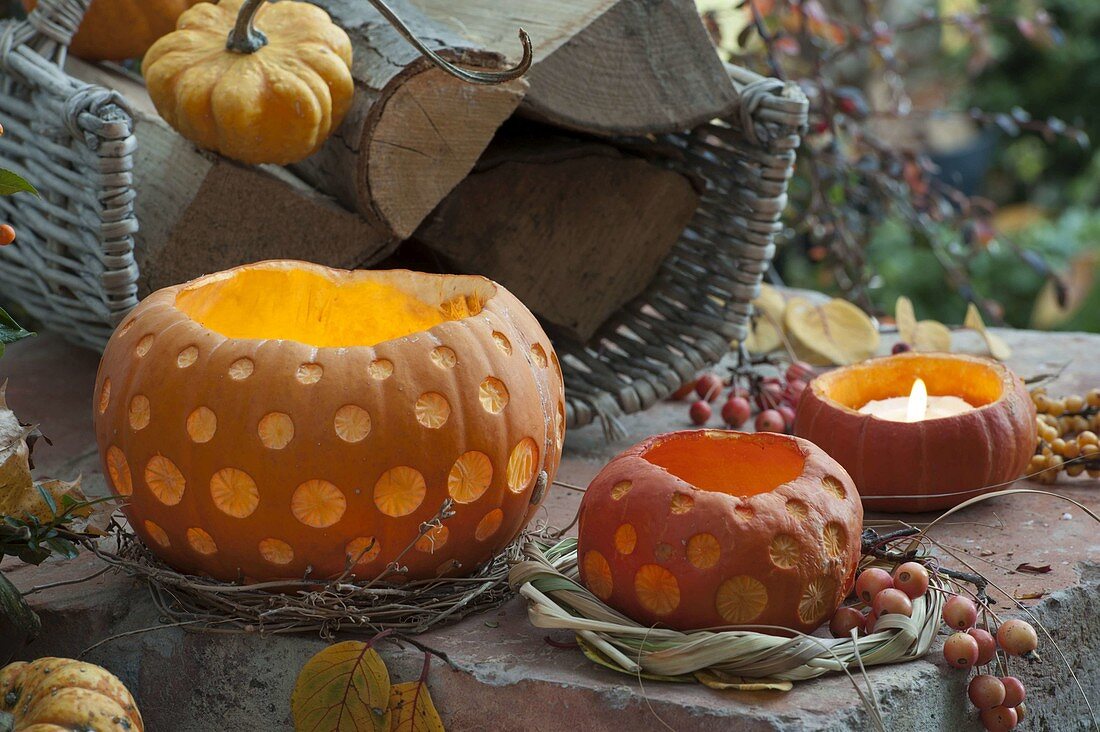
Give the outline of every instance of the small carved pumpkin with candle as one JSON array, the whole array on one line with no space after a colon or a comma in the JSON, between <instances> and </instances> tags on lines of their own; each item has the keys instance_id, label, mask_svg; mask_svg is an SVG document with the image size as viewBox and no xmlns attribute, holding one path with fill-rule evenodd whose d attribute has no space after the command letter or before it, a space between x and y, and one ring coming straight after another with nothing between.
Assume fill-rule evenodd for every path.
<instances>
[{"instance_id":1,"label":"small carved pumpkin with candle","mask_svg":"<svg viewBox=\"0 0 1100 732\"><path fill-rule=\"evenodd\" d=\"M333 578L349 568L359 579L374 579L399 559L408 579L468 574L512 541L535 513L556 473L565 429L563 381L553 348L532 314L504 288L482 277L419 274L405 271L342 271L300 262L276 261L244 266L156 292L140 304L112 335L99 368L94 409L98 443L111 488L126 499L123 509L136 532L165 562L183 571L225 579ZM448 499L454 515L425 530Z\"/></svg>"},{"instance_id":2,"label":"small carved pumpkin with candle","mask_svg":"<svg viewBox=\"0 0 1100 732\"><path fill-rule=\"evenodd\" d=\"M594 595L639 623L685 630L734 625L778 626L808 633L830 618L851 587L860 552L863 511L853 483L841 466L808 441L780 434L703 430L672 433L651 437L613 459L590 484L582 501L579 519L578 557L581 580Z\"/></svg>"},{"instance_id":3,"label":"small carved pumpkin with candle","mask_svg":"<svg viewBox=\"0 0 1100 732\"><path fill-rule=\"evenodd\" d=\"M794 434L816 443L849 471L867 509L908 512L942 510L999 487L1021 476L1036 448L1036 410L1023 382L1004 365L990 360L966 355L904 353L841 368L817 377L802 394L795 421Z\"/></svg>"}]
</instances>

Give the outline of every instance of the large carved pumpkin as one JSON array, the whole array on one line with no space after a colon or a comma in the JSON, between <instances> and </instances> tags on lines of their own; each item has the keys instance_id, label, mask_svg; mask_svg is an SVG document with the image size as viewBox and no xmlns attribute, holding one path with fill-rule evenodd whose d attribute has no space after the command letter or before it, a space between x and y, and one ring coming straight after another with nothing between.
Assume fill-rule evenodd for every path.
<instances>
[{"instance_id":1,"label":"large carved pumpkin","mask_svg":"<svg viewBox=\"0 0 1100 732\"><path fill-rule=\"evenodd\" d=\"M97 732L143 732L143 721L131 694L117 677L101 667L88 663L63 658L42 658L31 662L17 662L0 669L0 710L12 716L12 732L63 732L67 730L85 730Z\"/></svg>"},{"instance_id":2,"label":"large carved pumpkin","mask_svg":"<svg viewBox=\"0 0 1100 732\"><path fill-rule=\"evenodd\" d=\"M596 595L640 624L657 624L683 630L733 625L774 625L809 633L831 615L850 589L859 557L863 512L853 483L842 467L810 442L785 435L704 430L657 435L614 458L588 486L580 509L578 553L582 582Z\"/></svg>"},{"instance_id":3,"label":"large carved pumpkin","mask_svg":"<svg viewBox=\"0 0 1100 732\"><path fill-rule=\"evenodd\" d=\"M112 60L119 61L142 56L156 40L173 30L180 15L190 7L200 2L208 2L212 0L92 0L70 47L73 54L88 60ZM24 8L29 11L36 7L38 0L22 0Z\"/></svg>"},{"instance_id":4,"label":"large carved pumpkin","mask_svg":"<svg viewBox=\"0 0 1100 732\"><path fill-rule=\"evenodd\" d=\"M247 6L242 10L242 0L222 0L217 5L201 4L181 15L177 30L158 40L144 58L143 71L150 96L161 116L180 134L200 146L246 163L290 164L314 153L341 123L350 106L354 88L351 72L352 46L347 34L317 5L291 0ZM239 13L254 13L255 23L239 34L235 27Z\"/></svg>"},{"instance_id":5,"label":"large carved pumpkin","mask_svg":"<svg viewBox=\"0 0 1100 732\"><path fill-rule=\"evenodd\" d=\"M115 492L128 498L123 510L142 539L171 566L224 579L338 576L350 561L358 578L374 578L415 541L400 561L412 579L468 573L512 540L533 515L557 469L564 433L563 386L557 359L546 336L531 313L503 287L481 277L420 274L406 271L341 271L299 262L275 261L246 266L156 292L140 304L115 332L103 356L96 387L95 423L105 471ZM432 519L449 497L456 515L418 540L421 524Z\"/></svg>"},{"instance_id":6,"label":"large carved pumpkin","mask_svg":"<svg viewBox=\"0 0 1100 732\"><path fill-rule=\"evenodd\" d=\"M1023 382L1004 365L982 358L964 355L907 353L873 360L824 374L813 380L801 397L794 427L796 434L817 444L846 468L860 491L865 508L884 511L911 512L943 510L1020 477L1034 452L1036 441L1036 410ZM923 379L930 395L956 395L976 408L955 416L908 423L881 419L857 411L870 401L908 395L917 377Z\"/></svg>"}]
</instances>

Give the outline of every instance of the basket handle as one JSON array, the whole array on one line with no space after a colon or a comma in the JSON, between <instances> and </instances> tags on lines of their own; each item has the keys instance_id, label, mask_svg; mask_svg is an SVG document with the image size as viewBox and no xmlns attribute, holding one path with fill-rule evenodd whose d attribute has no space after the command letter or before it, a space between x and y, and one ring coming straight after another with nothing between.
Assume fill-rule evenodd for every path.
<instances>
[{"instance_id":1,"label":"basket handle","mask_svg":"<svg viewBox=\"0 0 1100 732\"><path fill-rule=\"evenodd\" d=\"M55 42L59 46L67 49L88 8L91 0L37 0L36 7L28 15L27 20L37 37Z\"/></svg>"}]
</instances>

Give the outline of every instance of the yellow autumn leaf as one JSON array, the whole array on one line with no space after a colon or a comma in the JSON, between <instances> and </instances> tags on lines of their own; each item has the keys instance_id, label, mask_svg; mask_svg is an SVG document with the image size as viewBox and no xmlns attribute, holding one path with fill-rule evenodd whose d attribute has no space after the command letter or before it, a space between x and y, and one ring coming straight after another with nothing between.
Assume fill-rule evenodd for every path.
<instances>
[{"instance_id":1,"label":"yellow autumn leaf","mask_svg":"<svg viewBox=\"0 0 1100 732\"><path fill-rule=\"evenodd\" d=\"M895 310L895 318L900 339L911 346L913 350L921 352L949 352L951 348L951 332L948 327L937 321L933 320L917 321L912 303L907 297L902 296L897 299Z\"/></svg>"},{"instance_id":2,"label":"yellow autumn leaf","mask_svg":"<svg viewBox=\"0 0 1100 732\"><path fill-rule=\"evenodd\" d=\"M423 671L419 679L415 681L399 683L392 686L389 708L390 712L390 732L445 732L445 728L431 698L427 682L431 657L426 653Z\"/></svg>"},{"instance_id":3,"label":"yellow autumn leaf","mask_svg":"<svg viewBox=\"0 0 1100 732\"><path fill-rule=\"evenodd\" d=\"M1035 301L1031 317L1031 328L1049 330L1064 324L1082 309L1094 287L1100 256L1097 252L1089 251L1080 254L1072 259L1068 268L1062 275L1062 281L1065 287L1064 302L1060 304L1054 280L1048 281L1041 290Z\"/></svg>"},{"instance_id":4,"label":"yellow autumn leaf","mask_svg":"<svg viewBox=\"0 0 1100 732\"><path fill-rule=\"evenodd\" d=\"M853 304L840 299L834 299L822 304L815 304L805 298L797 297L788 301L784 322L795 353L799 358L816 365L846 365L869 358L877 350L880 338L877 328L869 316Z\"/></svg>"},{"instance_id":5,"label":"yellow autumn leaf","mask_svg":"<svg viewBox=\"0 0 1100 732\"><path fill-rule=\"evenodd\" d=\"M291 698L291 710L296 732L387 732L390 727L390 708L391 686L388 670L382 658L369 644L357 641L347 641L330 646L313 656L303 667L298 676Z\"/></svg>"},{"instance_id":6,"label":"yellow autumn leaf","mask_svg":"<svg viewBox=\"0 0 1100 732\"><path fill-rule=\"evenodd\" d=\"M793 684L790 680L772 679L752 679L734 675L718 670L704 669L694 673L698 681L710 688L718 690L759 691L768 690L789 691L793 688Z\"/></svg>"},{"instance_id":7,"label":"yellow autumn leaf","mask_svg":"<svg viewBox=\"0 0 1100 732\"><path fill-rule=\"evenodd\" d=\"M978 332L984 339L990 353L995 359L1003 361L1008 359L1011 355L1011 350L1002 338L988 331L978 309L974 303L969 303L964 322L964 327Z\"/></svg>"},{"instance_id":8,"label":"yellow autumn leaf","mask_svg":"<svg viewBox=\"0 0 1100 732\"><path fill-rule=\"evenodd\" d=\"M776 288L766 284L761 286L760 295L753 301L754 313L749 336L745 339L745 346L751 354L764 354L777 350L783 345L782 336L783 320L786 304L784 297Z\"/></svg>"}]
</instances>

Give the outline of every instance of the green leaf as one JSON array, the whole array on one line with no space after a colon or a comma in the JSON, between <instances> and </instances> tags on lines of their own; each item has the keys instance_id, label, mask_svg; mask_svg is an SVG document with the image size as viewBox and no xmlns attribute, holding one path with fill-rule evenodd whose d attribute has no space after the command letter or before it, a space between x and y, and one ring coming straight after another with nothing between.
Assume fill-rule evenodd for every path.
<instances>
[{"instance_id":1,"label":"green leaf","mask_svg":"<svg viewBox=\"0 0 1100 732\"><path fill-rule=\"evenodd\" d=\"M41 484L36 483L35 486L44 501L50 509L53 516L57 518L58 512L58 507L56 502L52 493Z\"/></svg>"},{"instance_id":2,"label":"green leaf","mask_svg":"<svg viewBox=\"0 0 1100 732\"><path fill-rule=\"evenodd\" d=\"M12 171L0 169L0 195L11 195L22 192L30 193L36 196L40 195L33 185Z\"/></svg>"},{"instance_id":3,"label":"green leaf","mask_svg":"<svg viewBox=\"0 0 1100 732\"><path fill-rule=\"evenodd\" d=\"M14 628L15 637L20 638L27 642L37 637L41 629L40 619L26 603L18 589L0 571L0 636L10 638Z\"/></svg>"},{"instance_id":4,"label":"green leaf","mask_svg":"<svg viewBox=\"0 0 1100 732\"><path fill-rule=\"evenodd\" d=\"M0 308L0 356L3 355L5 345L16 342L24 338L35 335L35 334L22 328L3 308Z\"/></svg>"}]
</instances>

